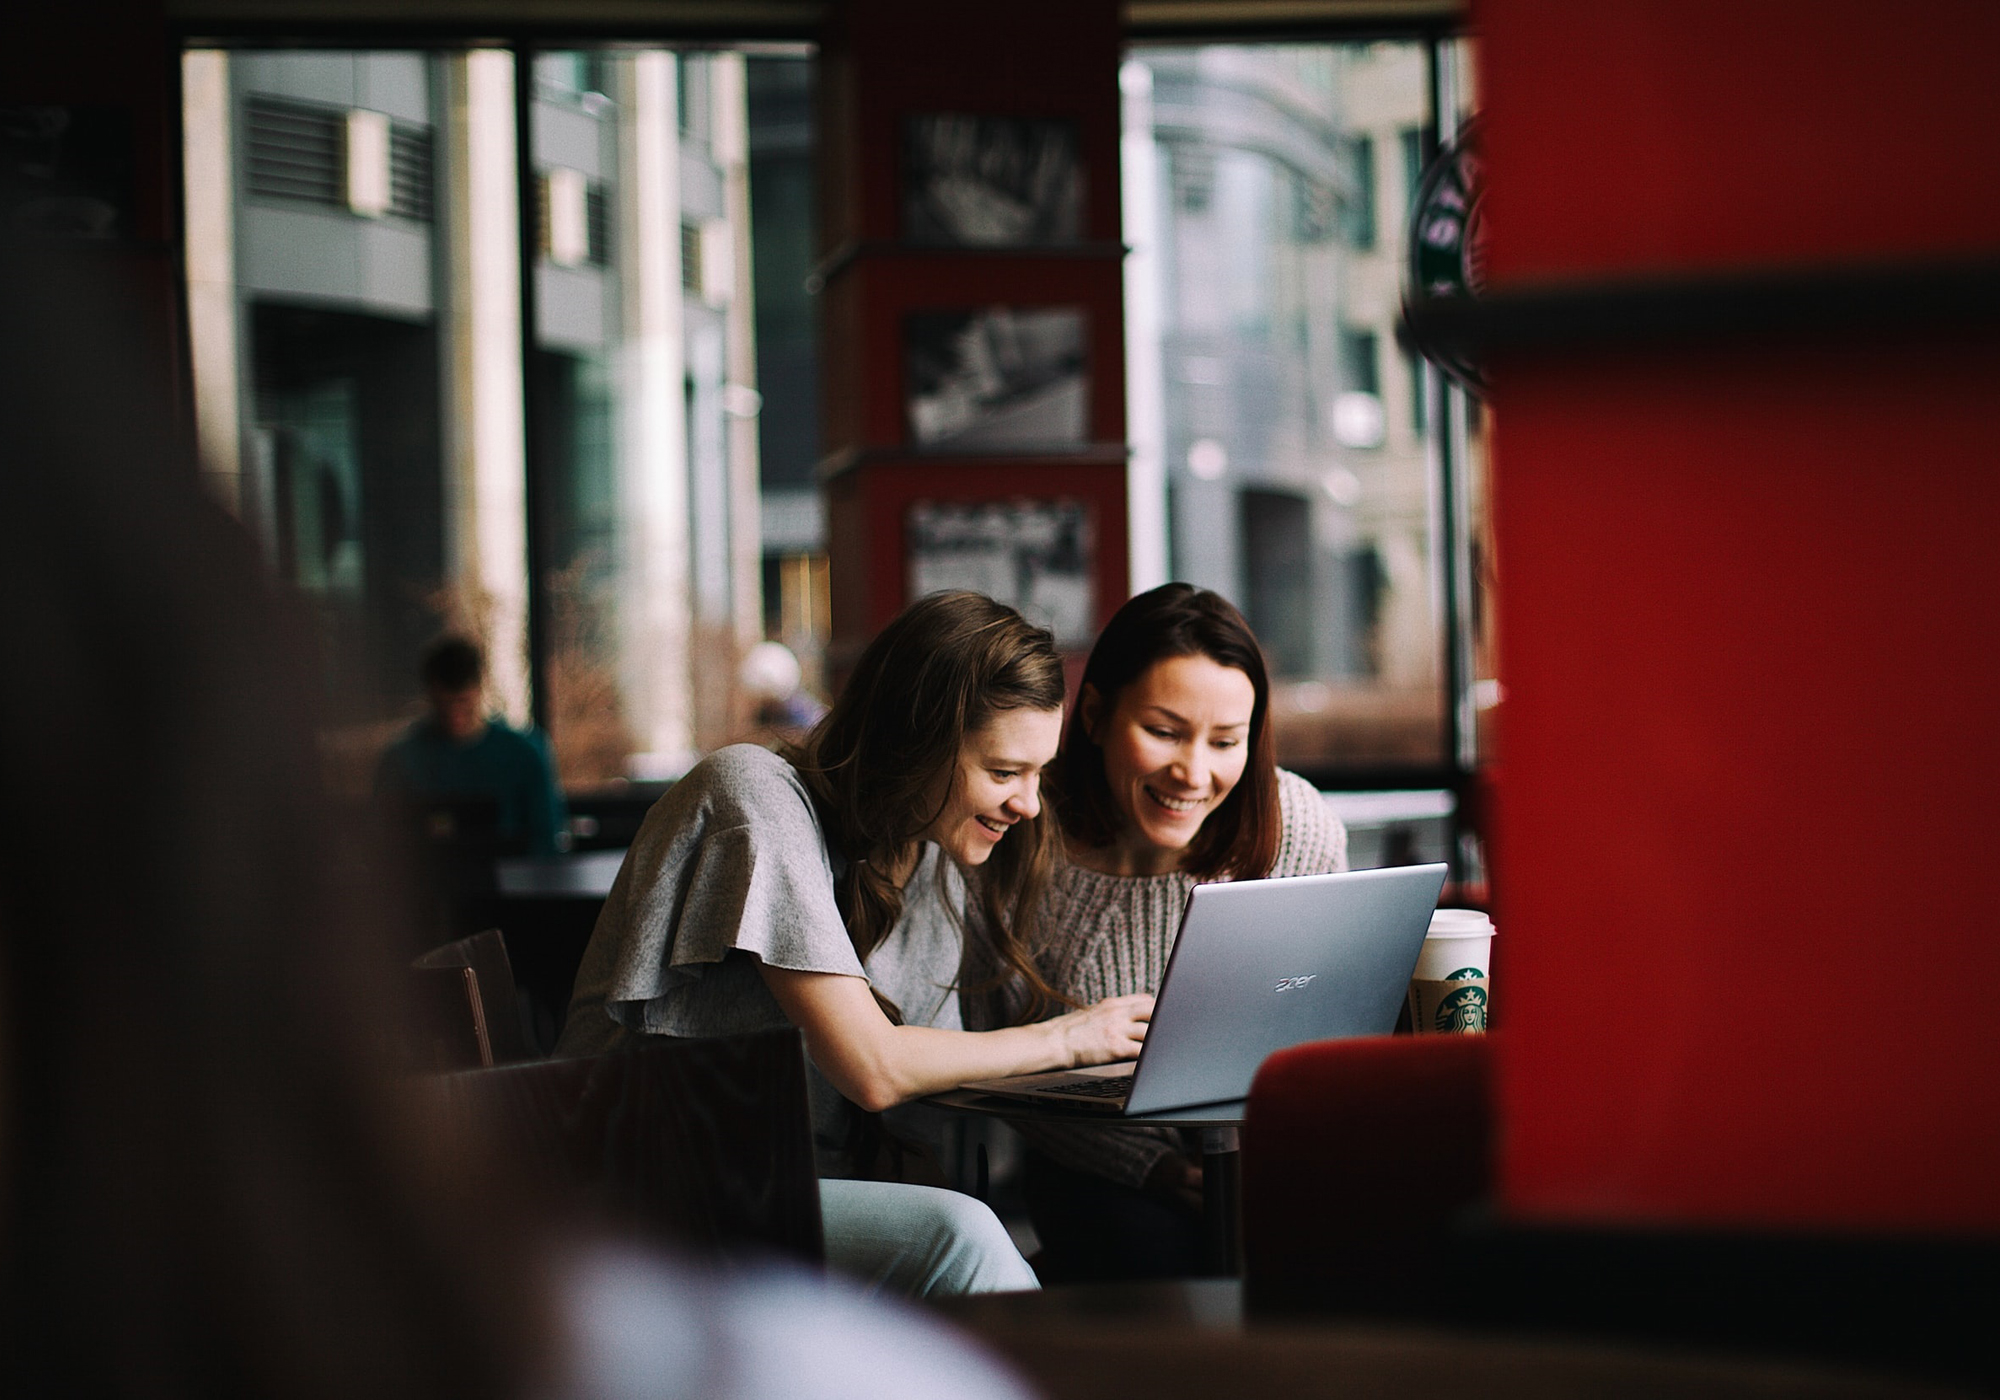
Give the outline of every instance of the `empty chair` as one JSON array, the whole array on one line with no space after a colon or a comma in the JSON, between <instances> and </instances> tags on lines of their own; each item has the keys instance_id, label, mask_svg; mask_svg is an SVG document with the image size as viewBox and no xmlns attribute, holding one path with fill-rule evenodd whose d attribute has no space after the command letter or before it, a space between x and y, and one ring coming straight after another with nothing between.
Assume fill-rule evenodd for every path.
<instances>
[{"instance_id":1,"label":"empty chair","mask_svg":"<svg viewBox=\"0 0 2000 1400\"><path fill-rule=\"evenodd\" d=\"M512 969L502 934L495 928L444 944L417 958L411 965L416 974L423 1033L417 1054L418 1062L432 1069L490 1067L536 1057L523 1028Z\"/></svg>"},{"instance_id":2,"label":"empty chair","mask_svg":"<svg viewBox=\"0 0 2000 1400\"><path fill-rule=\"evenodd\" d=\"M1485 1199L1490 1188L1492 1123L1488 1038L1482 1036L1399 1036L1316 1042L1279 1052L1265 1061L1252 1085L1243 1133L1242 1186L1246 1306L1261 1312L1307 1309L1368 1313L1419 1312L1458 1263L1452 1256L1452 1226L1467 1208Z\"/></svg>"},{"instance_id":3,"label":"empty chair","mask_svg":"<svg viewBox=\"0 0 2000 1400\"><path fill-rule=\"evenodd\" d=\"M824 1253L810 1129L802 1036L788 1028L712 1039L649 1037L633 1048L597 1057L548 1060L434 1076L424 1083L439 1132L464 1133L483 1125L486 1139L510 1154L514 1169L555 1208L698 1252L723 1256L780 1252L818 1264Z\"/></svg>"}]
</instances>

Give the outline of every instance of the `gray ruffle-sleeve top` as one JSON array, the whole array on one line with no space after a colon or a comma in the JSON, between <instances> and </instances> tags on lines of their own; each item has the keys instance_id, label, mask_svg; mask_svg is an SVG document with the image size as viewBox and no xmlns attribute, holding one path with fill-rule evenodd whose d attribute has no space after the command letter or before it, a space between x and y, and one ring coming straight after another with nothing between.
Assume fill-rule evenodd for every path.
<instances>
[{"instance_id":1,"label":"gray ruffle-sleeve top","mask_svg":"<svg viewBox=\"0 0 2000 1400\"><path fill-rule=\"evenodd\" d=\"M963 881L955 865L929 844L905 888L904 912L890 935L862 964L849 938L835 899L835 864L811 798L795 770L780 756L750 744L718 749L689 772L650 810L614 882L581 964L557 1054L582 1055L610 1052L632 1035L718 1036L789 1025L757 965L864 977L899 1010L905 1023L961 1029L957 983L962 945ZM823 1149L844 1141L852 1107L814 1074L814 1125Z\"/></svg>"}]
</instances>

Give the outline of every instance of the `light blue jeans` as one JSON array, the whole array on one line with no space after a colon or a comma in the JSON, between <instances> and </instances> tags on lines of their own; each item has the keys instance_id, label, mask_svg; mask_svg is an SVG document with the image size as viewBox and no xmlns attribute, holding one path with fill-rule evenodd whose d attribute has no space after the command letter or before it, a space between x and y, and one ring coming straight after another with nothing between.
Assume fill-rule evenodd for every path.
<instances>
[{"instance_id":1,"label":"light blue jeans","mask_svg":"<svg viewBox=\"0 0 2000 1400\"><path fill-rule=\"evenodd\" d=\"M991 1209L985 1203L957 1191L901 1183L821 1178L819 1184L827 1267L863 1284L871 1291L906 1297L1037 1289L1040 1283Z\"/></svg>"}]
</instances>

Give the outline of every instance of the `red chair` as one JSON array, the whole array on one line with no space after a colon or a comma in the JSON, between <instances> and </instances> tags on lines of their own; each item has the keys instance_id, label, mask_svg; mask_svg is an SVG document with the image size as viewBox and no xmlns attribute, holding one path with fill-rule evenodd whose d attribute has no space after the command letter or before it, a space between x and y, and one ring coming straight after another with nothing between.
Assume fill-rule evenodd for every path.
<instances>
[{"instance_id":1,"label":"red chair","mask_svg":"<svg viewBox=\"0 0 2000 1400\"><path fill-rule=\"evenodd\" d=\"M1487 1199L1491 1180L1492 1111L1488 1039L1483 1036L1396 1036L1317 1042L1277 1053L1262 1064L1250 1091L1241 1151L1246 1307L1263 1314L1306 1311L1420 1315L1440 1291L1435 1282L1455 1269L1450 1227L1467 1209Z\"/></svg>"}]
</instances>

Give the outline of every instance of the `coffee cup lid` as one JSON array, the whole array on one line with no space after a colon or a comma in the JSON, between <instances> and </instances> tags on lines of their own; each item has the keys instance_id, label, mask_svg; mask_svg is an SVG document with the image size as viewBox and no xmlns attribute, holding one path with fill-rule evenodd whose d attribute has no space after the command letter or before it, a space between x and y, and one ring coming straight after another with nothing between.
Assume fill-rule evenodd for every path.
<instances>
[{"instance_id":1,"label":"coffee cup lid","mask_svg":"<svg viewBox=\"0 0 2000 1400\"><path fill-rule=\"evenodd\" d=\"M1434 938L1471 937L1489 937L1496 933L1490 917L1480 910L1441 909L1434 912L1431 918L1428 936Z\"/></svg>"}]
</instances>

